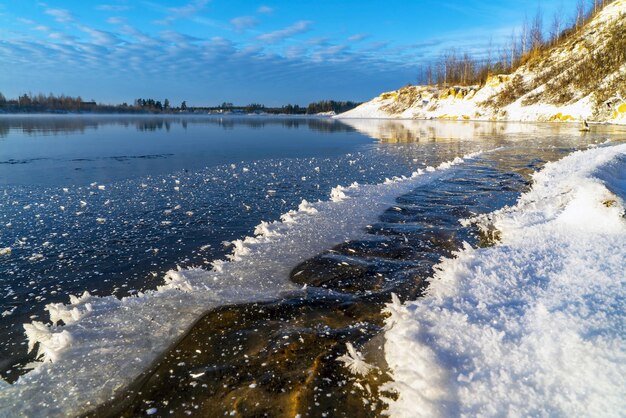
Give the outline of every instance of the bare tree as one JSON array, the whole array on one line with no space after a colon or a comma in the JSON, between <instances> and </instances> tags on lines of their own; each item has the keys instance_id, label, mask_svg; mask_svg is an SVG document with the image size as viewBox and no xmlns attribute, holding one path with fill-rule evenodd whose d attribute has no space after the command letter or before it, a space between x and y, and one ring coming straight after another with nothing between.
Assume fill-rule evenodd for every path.
<instances>
[{"instance_id":1,"label":"bare tree","mask_svg":"<svg viewBox=\"0 0 626 418\"><path fill-rule=\"evenodd\" d=\"M563 29L563 22L562 18L563 14L563 4L558 8L553 17L551 29L550 34L550 39L552 44L556 44L560 36Z\"/></svg>"},{"instance_id":2,"label":"bare tree","mask_svg":"<svg viewBox=\"0 0 626 418\"><path fill-rule=\"evenodd\" d=\"M463 69L462 74L462 79L461 81L463 85L469 85L473 81L475 77L474 72L475 74L475 65L474 61L471 56L466 52L463 57L462 64Z\"/></svg>"},{"instance_id":3,"label":"bare tree","mask_svg":"<svg viewBox=\"0 0 626 418\"><path fill-rule=\"evenodd\" d=\"M487 51L487 55L486 68L488 74L491 71L493 63L493 39L494 38L490 37Z\"/></svg>"},{"instance_id":4,"label":"bare tree","mask_svg":"<svg viewBox=\"0 0 626 418\"><path fill-rule=\"evenodd\" d=\"M536 14L533 20L530 32L531 43L532 51L535 52L539 51L543 45L543 17L542 12L540 7L538 7Z\"/></svg>"},{"instance_id":5,"label":"bare tree","mask_svg":"<svg viewBox=\"0 0 626 418\"><path fill-rule=\"evenodd\" d=\"M518 59L517 42L517 38L515 29L513 29L511 33L510 42L510 62L509 69L512 69L514 67L515 63Z\"/></svg>"},{"instance_id":6,"label":"bare tree","mask_svg":"<svg viewBox=\"0 0 626 418\"><path fill-rule=\"evenodd\" d=\"M576 11L576 15L575 26L576 30L580 29L583 25L585 20L585 13L586 7L585 0L580 0L577 2Z\"/></svg>"},{"instance_id":7,"label":"bare tree","mask_svg":"<svg viewBox=\"0 0 626 418\"><path fill-rule=\"evenodd\" d=\"M526 15L522 26L522 31L520 36L520 40L522 52L522 55L525 55L528 51L528 20Z\"/></svg>"}]
</instances>

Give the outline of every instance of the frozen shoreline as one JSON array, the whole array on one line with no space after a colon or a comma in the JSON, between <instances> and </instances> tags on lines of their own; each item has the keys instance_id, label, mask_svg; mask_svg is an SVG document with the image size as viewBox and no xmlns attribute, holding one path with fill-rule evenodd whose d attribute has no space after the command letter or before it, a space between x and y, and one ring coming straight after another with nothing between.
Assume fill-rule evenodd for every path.
<instances>
[{"instance_id":1,"label":"frozen shoreline","mask_svg":"<svg viewBox=\"0 0 626 418\"><path fill-rule=\"evenodd\" d=\"M298 290L288 279L292 267L332 245L361 236L365 225L371 222L400 195L422 183L436 179L440 172L464 161L458 158L425 172L417 172L409 177L394 178L377 185L354 185L334 188L329 200L312 203L303 202L298 210L283 214L281 221L260 224L255 231L256 236L233 242L235 248L228 261L214 261L212 270L193 270L171 271L165 278L166 284L153 291L120 300L114 297L95 297L88 294L72 298L70 305L48 304L51 322L63 321L64 326L50 326L40 322L34 322L25 326L31 348L39 342L39 353L46 361L11 385L0 381L0 415L56 416L79 415L106 401L147 369L157 357L190 328L196 319L213 307L237 303L270 300L284 292Z\"/></svg>"},{"instance_id":2,"label":"frozen shoreline","mask_svg":"<svg viewBox=\"0 0 626 418\"><path fill-rule=\"evenodd\" d=\"M395 380L387 388L400 394L397 401L390 401L389 412L392 416L542 415L551 416L621 416L626 410L624 377L626 373L626 340L624 336L626 248L626 222L623 216L626 196L626 144L577 152L555 163L551 163L535 175L533 189L521 197L517 204L476 220L481 226L501 232L501 242L490 248L476 249L467 248L440 264L424 299L402 305L396 303L387 306L391 316L387 321L385 354Z\"/></svg>"}]
</instances>

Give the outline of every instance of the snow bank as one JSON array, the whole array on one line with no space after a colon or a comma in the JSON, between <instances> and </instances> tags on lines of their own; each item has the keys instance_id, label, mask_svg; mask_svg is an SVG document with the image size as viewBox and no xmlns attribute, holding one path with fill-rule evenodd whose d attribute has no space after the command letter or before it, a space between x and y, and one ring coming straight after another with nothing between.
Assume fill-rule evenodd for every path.
<instances>
[{"instance_id":1,"label":"snow bank","mask_svg":"<svg viewBox=\"0 0 626 418\"><path fill-rule=\"evenodd\" d=\"M626 124L626 100L620 96L620 88L626 79L626 62L619 68L611 68L607 73L591 70L597 86L590 90L573 82L567 70L582 73L590 70L574 65L589 59L590 51L603 54L613 54L616 47L611 44L610 40L615 32L624 28L614 28L614 22L624 21L626 14L626 0L615 0L604 8L573 37L567 37L536 59L532 59L509 75L495 75L488 78L484 85L466 86L406 86L398 90L387 92L349 111L336 116L340 119L363 118L394 119L423 119L540 122L571 122L587 120L615 124ZM503 97L498 97L501 92L509 92Z\"/></svg>"},{"instance_id":2,"label":"snow bank","mask_svg":"<svg viewBox=\"0 0 626 418\"><path fill-rule=\"evenodd\" d=\"M492 95L495 90L489 85L479 90L478 86L471 87L437 88L429 86L406 86L399 90L384 93L370 101L366 102L351 110L337 115L336 119L427 119L460 120L487 120L491 118L484 115L479 106L479 98L490 92Z\"/></svg>"},{"instance_id":3,"label":"snow bank","mask_svg":"<svg viewBox=\"0 0 626 418\"><path fill-rule=\"evenodd\" d=\"M385 99L383 98L386 93L367 102L363 103L355 108L335 116L332 118L341 119L384 119L393 118L395 117L391 114L383 110L381 108L394 102L392 99ZM396 119L400 116L395 116Z\"/></svg>"},{"instance_id":4,"label":"snow bank","mask_svg":"<svg viewBox=\"0 0 626 418\"><path fill-rule=\"evenodd\" d=\"M25 325L30 350L37 348L42 363L11 386L0 380L0 416L77 416L107 400L140 374L205 312L215 306L277 298L284 292L298 290L289 280L289 273L294 266L338 243L361 237L367 224L375 221L380 213L395 202L395 198L411 190L421 183L433 181L452 165L463 161L458 158L426 173L419 171L408 177L397 177L376 185L353 185L333 189L330 200L311 203L303 201L299 208L283 215L280 221L260 224L255 231L256 235L232 242L234 250L227 260L215 260L212 270L195 269L171 271L165 276L165 283L156 290L121 299L113 297L95 297L86 292L82 296L70 298L70 304L48 304L52 326L38 321Z\"/></svg>"},{"instance_id":5,"label":"snow bank","mask_svg":"<svg viewBox=\"0 0 626 418\"><path fill-rule=\"evenodd\" d=\"M493 248L473 249L467 248L440 264L424 299L403 305L397 302L388 306L385 352L394 380L387 388L400 394L396 401L389 400L389 413L396 417L444 416L626 416L626 222L624 215L626 192L626 144L575 153L535 174L532 190L522 196L514 207L501 210L477 220L483 227L501 232L501 242Z\"/></svg>"}]
</instances>

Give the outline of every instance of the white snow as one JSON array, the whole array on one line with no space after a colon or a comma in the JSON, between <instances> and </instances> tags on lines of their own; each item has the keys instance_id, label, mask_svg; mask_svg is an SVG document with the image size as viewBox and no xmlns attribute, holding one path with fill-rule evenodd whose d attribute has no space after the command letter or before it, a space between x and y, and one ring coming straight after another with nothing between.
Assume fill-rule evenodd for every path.
<instances>
[{"instance_id":1,"label":"white snow","mask_svg":"<svg viewBox=\"0 0 626 418\"><path fill-rule=\"evenodd\" d=\"M478 416L573 416L626 417L626 220L624 216L626 193L626 144L577 152L535 174L533 188L521 197L516 205L475 220L486 229L501 231L501 240L495 247L478 249L466 248L440 264L424 299L402 305L398 300L388 306L385 355L394 379L386 388L399 394L397 401L389 400L389 415L397 417Z\"/></svg>"},{"instance_id":2,"label":"white snow","mask_svg":"<svg viewBox=\"0 0 626 418\"><path fill-rule=\"evenodd\" d=\"M532 122L542 121L579 122L585 120L618 124L626 124L626 102L615 90L616 100L612 102L611 111L607 112L603 103L596 103L595 94L570 86L572 97L563 104L550 98L565 88L556 86L571 83L561 77L568 77L566 73L554 68L566 68L567 64L585 59L591 51L613 54L606 44L606 33L612 22L626 17L626 0L615 0L603 9L572 39L550 49L543 59L547 66L523 65L509 75L497 75L487 78L485 85L440 87L432 86L408 86L396 91L387 92L351 110L334 117L341 119L424 119L502 121ZM532 86L532 90L516 96L517 101L497 106L494 96L505 89L513 89L512 82L519 76L525 84ZM601 87L610 87L609 81L623 80L626 69L626 63L621 69L615 70L603 79L598 80ZM545 72L557 73L545 79ZM541 97L539 101L531 100L536 94Z\"/></svg>"},{"instance_id":3,"label":"white snow","mask_svg":"<svg viewBox=\"0 0 626 418\"><path fill-rule=\"evenodd\" d=\"M196 319L209 309L221 305L275 299L285 292L302 291L288 279L291 269L312 256L345 240L359 238L365 234L365 226L375 221L383 210L394 204L395 198L422 184L427 184L445 174L445 170L463 160L456 159L451 163L442 165L440 170L428 174L416 173L409 177L396 178L377 185L354 185L334 188L331 200L312 203L303 201L298 209L284 214L280 221L259 224L253 236L232 242L234 250L227 260L214 260L211 270L197 269L170 271L165 278L165 283L156 290L121 299L112 296L98 297L85 293L80 297L72 297L69 304L48 304L47 309L54 326L35 321L25 326L29 341L29 349L37 349L42 363L11 386L0 383L0 416L76 416L107 400L135 378L192 325Z\"/></svg>"}]
</instances>

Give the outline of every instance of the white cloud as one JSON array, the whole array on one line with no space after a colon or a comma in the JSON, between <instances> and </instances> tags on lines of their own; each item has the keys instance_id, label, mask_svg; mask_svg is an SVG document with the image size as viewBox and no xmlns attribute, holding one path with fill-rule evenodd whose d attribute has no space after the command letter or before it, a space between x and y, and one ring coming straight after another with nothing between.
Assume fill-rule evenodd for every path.
<instances>
[{"instance_id":1,"label":"white cloud","mask_svg":"<svg viewBox=\"0 0 626 418\"><path fill-rule=\"evenodd\" d=\"M85 86L77 93L103 100L110 94L119 94L122 101L139 94L141 85L156 89L169 88L187 92L189 99L200 90L219 91L232 101L229 91L243 96L249 91L271 91L277 84L308 89L315 95L320 94L322 86L329 93L332 88L346 92L349 84L365 83L357 80L356 74L367 74L362 80L370 80L374 77L389 78L401 71L406 71L378 54L360 53L348 50L348 44L336 45L332 39L318 38L309 42L297 39L283 45L278 43L311 29L312 22L300 21L282 29L259 35L256 42L238 43L223 37L198 39L179 32L164 31L156 35L148 35L122 17L104 15L103 27L86 25L78 21L67 11L47 8L49 16L67 22L65 31L43 32L46 39L33 31L23 39L0 39L0 62L11 63L11 73L0 74L0 81L17 89L33 88L33 80L38 79L45 90L58 91L66 86ZM171 9L157 9L169 16L187 16L194 20L203 16L191 15L209 3L202 1ZM320 85L320 74L333 74L325 79L339 80L333 85ZM253 24L253 20L239 19L229 24L242 28ZM292 97L286 100L309 100ZM248 82L251 88L241 90ZM115 88L119 93L110 93ZM278 96L274 100L284 100Z\"/></svg>"},{"instance_id":2,"label":"white cloud","mask_svg":"<svg viewBox=\"0 0 626 418\"><path fill-rule=\"evenodd\" d=\"M299 21L286 28L279 30L263 34L258 36L257 39L264 42L269 43L277 43L289 38L295 35L306 32L310 29L312 22L308 21Z\"/></svg>"},{"instance_id":3,"label":"white cloud","mask_svg":"<svg viewBox=\"0 0 626 418\"><path fill-rule=\"evenodd\" d=\"M154 23L163 25L167 25L171 24L174 20L189 18L195 15L199 12L206 7L210 0L194 0L185 5L178 7L170 7L165 10L170 14L163 19L155 21Z\"/></svg>"},{"instance_id":4,"label":"white cloud","mask_svg":"<svg viewBox=\"0 0 626 418\"><path fill-rule=\"evenodd\" d=\"M57 9L49 8L44 11L44 13L53 17L56 21L60 23L65 23L72 22L75 20L74 19L71 13L67 10L61 9Z\"/></svg>"},{"instance_id":5,"label":"white cloud","mask_svg":"<svg viewBox=\"0 0 626 418\"><path fill-rule=\"evenodd\" d=\"M257 13L262 14L270 14L274 12L273 8L263 5L257 9Z\"/></svg>"},{"instance_id":6,"label":"white cloud","mask_svg":"<svg viewBox=\"0 0 626 418\"><path fill-rule=\"evenodd\" d=\"M74 37L63 33L58 32L54 32L49 34L50 38L55 40L67 42L72 42L76 39Z\"/></svg>"},{"instance_id":7,"label":"white cloud","mask_svg":"<svg viewBox=\"0 0 626 418\"><path fill-rule=\"evenodd\" d=\"M115 12L119 12L129 10L130 8L129 6L121 5L117 5L103 4L95 7L95 9L100 11Z\"/></svg>"},{"instance_id":8,"label":"white cloud","mask_svg":"<svg viewBox=\"0 0 626 418\"><path fill-rule=\"evenodd\" d=\"M109 32L101 31L91 27L84 25L77 25L78 29L90 36L94 45L103 46L112 46L120 43L121 41L116 35Z\"/></svg>"},{"instance_id":9,"label":"white cloud","mask_svg":"<svg viewBox=\"0 0 626 418\"><path fill-rule=\"evenodd\" d=\"M191 43L201 41L201 39L173 31L164 31L160 33L160 38L168 42L182 46L187 46Z\"/></svg>"},{"instance_id":10,"label":"white cloud","mask_svg":"<svg viewBox=\"0 0 626 418\"><path fill-rule=\"evenodd\" d=\"M286 58L293 59L299 58L305 56L306 56L307 50L308 52L307 48L301 45L297 45L299 46L291 46L285 49L284 54Z\"/></svg>"},{"instance_id":11,"label":"white cloud","mask_svg":"<svg viewBox=\"0 0 626 418\"><path fill-rule=\"evenodd\" d=\"M351 42L358 42L367 38L369 36L366 34L356 34L347 38L348 41Z\"/></svg>"},{"instance_id":12,"label":"white cloud","mask_svg":"<svg viewBox=\"0 0 626 418\"><path fill-rule=\"evenodd\" d=\"M318 46L325 46L330 44L330 38L326 37L316 37L314 38L309 39L305 42L309 45Z\"/></svg>"},{"instance_id":13,"label":"white cloud","mask_svg":"<svg viewBox=\"0 0 626 418\"><path fill-rule=\"evenodd\" d=\"M126 21L124 18L118 17L110 17L106 19L107 23L114 25L118 25L122 24Z\"/></svg>"},{"instance_id":14,"label":"white cloud","mask_svg":"<svg viewBox=\"0 0 626 418\"><path fill-rule=\"evenodd\" d=\"M28 25L33 25L36 23L30 19L18 18L16 20L21 23Z\"/></svg>"},{"instance_id":15,"label":"white cloud","mask_svg":"<svg viewBox=\"0 0 626 418\"><path fill-rule=\"evenodd\" d=\"M230 20L230 22L237 31L243 31L254 27L258 24L258 20L252 16L240 16Z\"/></svg>"}]
</instances>

